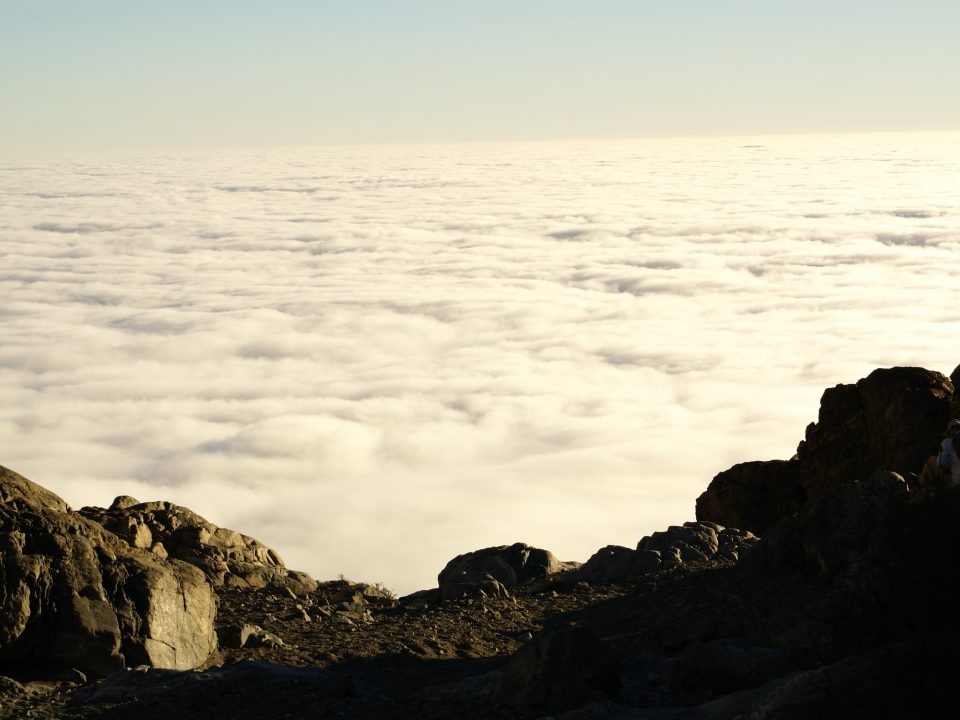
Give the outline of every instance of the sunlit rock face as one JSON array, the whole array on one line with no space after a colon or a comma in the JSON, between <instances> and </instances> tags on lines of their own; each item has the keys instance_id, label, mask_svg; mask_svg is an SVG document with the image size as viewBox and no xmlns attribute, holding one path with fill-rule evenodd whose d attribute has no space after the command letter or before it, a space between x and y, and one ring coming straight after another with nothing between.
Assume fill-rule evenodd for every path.
<instances>
[{"instance_id":1,"label":"sunlit rock face","mask_svg":"<svg viewBox=\"0 0 960 720\"><path fill-rule=\"evenodd\" d=\"M147 549L159 557L181 560L199 568L216 589L223 586L253 589L271 586L286 588L298 594L315 590L316 582L306 573L287 569L279 554L256 539L230 529L215 526L193 511L165 501L140 503L130 496L118 496L109 508L85 507L80 510L81 515L98 523L134 547Z\"/></svg>"},{"instance_id":2,"label":"sunlit rock face","mask_svg":"<svg viewBox=\"0 0 960 720\"><path fill-rule=\"evenodd\" d=\"M199 570L185 563L163 560L148 552L134 549L93 522L70 510L60 498L6 468L0 468L0 595L0 663L6 666L71 667L98 677L125 666L145 664L160 668L185 669L201 664L217 647L214 629L215 603L212 591Z\"/></svg>"}]
</instances>

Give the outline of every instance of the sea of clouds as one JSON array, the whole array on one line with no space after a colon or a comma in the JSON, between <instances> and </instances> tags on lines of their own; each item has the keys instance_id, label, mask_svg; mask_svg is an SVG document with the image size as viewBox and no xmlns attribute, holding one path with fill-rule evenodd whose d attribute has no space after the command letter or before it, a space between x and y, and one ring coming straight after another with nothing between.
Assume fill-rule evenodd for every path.
<instances>
[{"instance_id":1,"label":"sea of clouds","mask_svg":"<svg viewBox=\"0 0 960 720\"><path fill-rule=\"evenodd\" d=\"M452 556L480 547L524 541L581 562L604 544L632 545L649 532L693 518L694 500L716 473L741 460L791 457L827 385L855 381L877 366L919 365L949 373L960 359L960 133L315 149L19 159L0 161L0 462L59 493L74 506L108 504L118 494L175 501L276 547L288 564L326 580L339 573L409 591L435 585L435 575Z\"/></svg>"}]
</instances>

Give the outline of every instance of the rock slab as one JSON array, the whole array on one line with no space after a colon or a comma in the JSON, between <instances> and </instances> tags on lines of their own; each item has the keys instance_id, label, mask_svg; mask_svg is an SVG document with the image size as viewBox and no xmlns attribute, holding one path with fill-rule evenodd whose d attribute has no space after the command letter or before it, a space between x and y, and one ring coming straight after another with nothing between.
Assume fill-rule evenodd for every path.
<instances>
[{"instance_id":1,"label":"rock slab","mask_svg":"<svg viewBox=\"0 0 960 720\"><path fill-rule=\"evenodd\" d=\"M103 526L133 547L149 550L159 557L180 560L200 568L214 587L262 588L269 586L284 586L299 595L314 591L318 583L305 573L287 569L278 553L256 539L232 530L214 525L192 510L167 502L141 502L129 496L121 496L116 498L109 508L85 507L80 510L81 515Z\"/></svg>"},{"instance_id":2,"label":"rock slab","mask_svg":"<svg viewBox=\"0 0 960 720\"><path fill-rule=\"evenodd\" d=\"M92 676L103 676L127 665L145 664L160 668L187 669L202 663L217 648L214 630L215 598L201 571L186 563L165 560L151 553L131 547L95 523L72 511L62 499L14 472L0 466L0 665L75 668Z\"/></svg>"}]
</instances>

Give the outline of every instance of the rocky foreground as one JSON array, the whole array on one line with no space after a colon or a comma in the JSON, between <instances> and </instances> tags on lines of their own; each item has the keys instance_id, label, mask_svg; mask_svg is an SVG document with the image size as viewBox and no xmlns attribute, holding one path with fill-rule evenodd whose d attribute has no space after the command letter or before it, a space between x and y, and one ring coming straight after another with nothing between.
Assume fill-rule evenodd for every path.
<instances>
[{"instance_id":1,"label":"rocky foreground","mask_svg":"<svg viewBox=\"0 0 960 720\"><path fill-rule=\"evenodd\" d=\"M213 525L184 507L121 496L108 508L71 509L56 495L3 467L0 476L0 718L504 718L697 718L960 718L960 489L919 486L916 476L926 456L935 451L948 418L958 416L959 367L950 378L919 368L891 368L828 390L793 459L740 464L717 475L696 503L696 519L641 539L635 548L605 546L584 564L561 562L547 551L517 543L455 557L438 575L438 587L396 599L387 588L343 580L320 582L286 567L277 553L251 537Z\"/></svg>"}]
</instances>

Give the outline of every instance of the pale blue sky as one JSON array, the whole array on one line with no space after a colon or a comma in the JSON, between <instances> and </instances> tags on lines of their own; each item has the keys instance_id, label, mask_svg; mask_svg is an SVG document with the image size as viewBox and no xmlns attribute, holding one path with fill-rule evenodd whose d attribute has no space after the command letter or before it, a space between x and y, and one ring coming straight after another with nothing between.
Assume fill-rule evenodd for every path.
<instances>
[{"instance_id":1,"label":"pale blue sky","mask_svg":"<svg viewBox=\"0 0 960 720\"><path fill-rule=\"evenodd\" d=\"M718 0L512 0L360 0L336 2L296 0L0 0L0 151L126 149L344 143L587 138L796 132L960 129L960 3L950 0L797 2Z\"/></svg>"}]
</instances>

